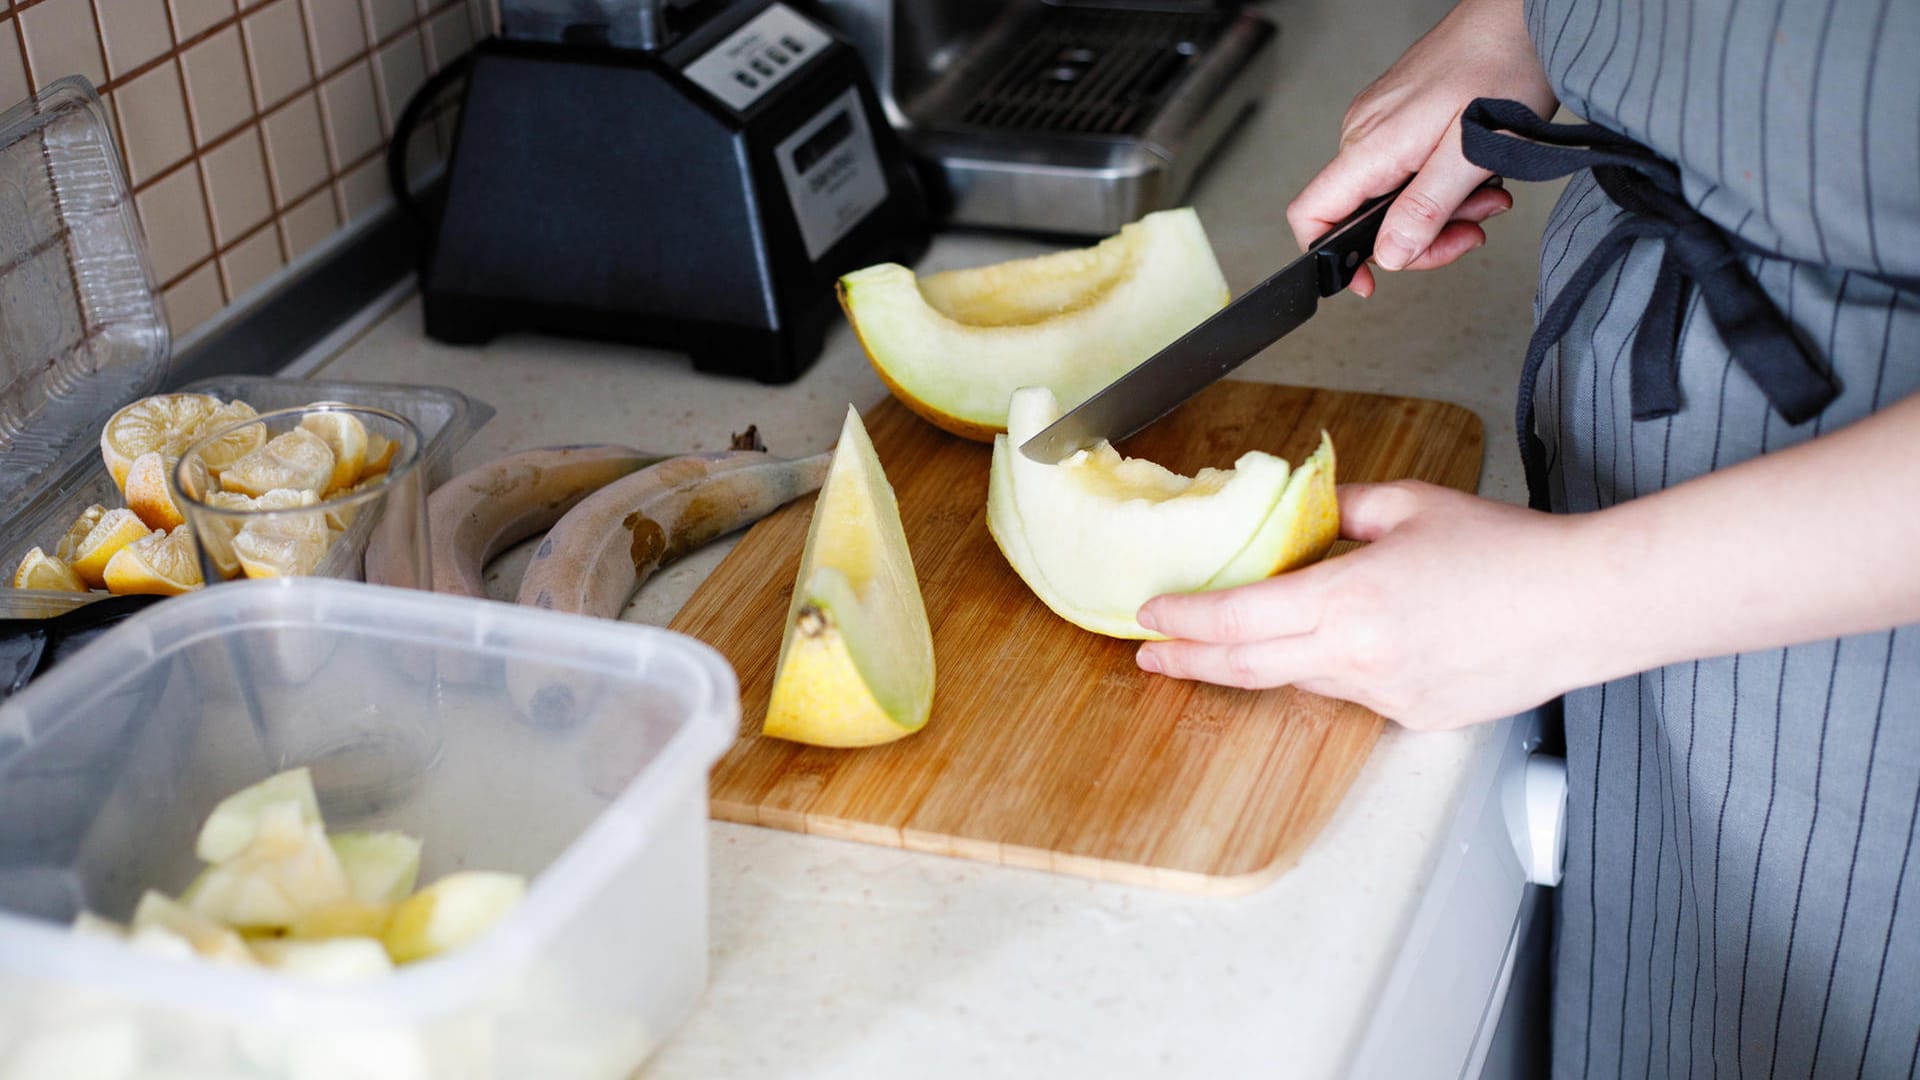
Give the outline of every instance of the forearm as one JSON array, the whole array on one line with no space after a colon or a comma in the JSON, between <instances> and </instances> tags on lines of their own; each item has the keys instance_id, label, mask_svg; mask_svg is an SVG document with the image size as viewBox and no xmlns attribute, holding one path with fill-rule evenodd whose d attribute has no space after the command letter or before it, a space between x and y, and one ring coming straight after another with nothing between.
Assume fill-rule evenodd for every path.
<instances>
[{"instance_id":1,"label":"forearm","mask_svg":"<svg viewBox=\"0 0 1920 1080\"><path fill-rule=\"evenodd\" d=\"M1920 394L1844 429L1577 520L1570 529L1575 581L1562 598L1582 655L1573 662L1583 683L1592 683L1682 660L1772 648L1920 621Z\"/></svg>"}]
</instances>

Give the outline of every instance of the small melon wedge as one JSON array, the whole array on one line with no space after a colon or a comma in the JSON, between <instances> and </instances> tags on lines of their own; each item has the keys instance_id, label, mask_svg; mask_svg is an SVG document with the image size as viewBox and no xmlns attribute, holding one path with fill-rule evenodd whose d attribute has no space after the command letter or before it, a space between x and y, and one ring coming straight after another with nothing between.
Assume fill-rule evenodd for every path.
<instances>
[{"instance_id":1,"label":"small melon wedge","mask_svg":"<svg viewBox=\"0 0 1920 1080\"><path fill-rule=\"evenodd\" d=\"M1196 213L1189 207L1151 213L1095 246L921 277L900 264L880 264L848 274L838 282L842 306L873 366L896 397L931 423L963 437L984 441L1006 429L1009 396L1020 386L1049 386L1066 408L1076 405L1223 307L1230 291Z\"/></svg>"},{"instance_id":2,"label":"small melon wedge","mask_svg":"<svg viewBox=\"0 0 1920 1080\"><path fill-rule=\"evenodd\" d=\"M290 800L298 804L304 821L319 824L321 815L310 772L306 767L301 767L278 773L230 795L215 806L204 823L196 844L196 853L203 861L216 864L238 854L252 843L258 830L261 811L269 805Z\"/></svg>"},{"instance_id":3,"label":"small melon wedge","mask_svg":"<svg viewBox=\"0 0 1920 1080\"><path fill-rule=\"evenodd\" d=\"M252 965L254 959L245 942L237 932L155 891L148 890L137 904L130 926L130 934L136 942L149 927L158 928L186 941L198 955L223 962Z\"/></svg>"},{"instance_id":4,"label":"small melon wedge","mask_svg":"<svg viewBox=\"0 0 1920 1080\"><path fill-rule=\"evenodd\" d=\"M296 916L287 927L286 936L294 939L319 940L347 937L381 938L390 924L395 905L390 903L370 903L355 899L349 899Z\"/></svg>"},{"instance_id":5,"label":"small melon wedge","mask_svg":"<svg viewBox=\"0 0 1920 1080\"><path fill-rule=\"evenodd\" d=\"M857 412L849 408L829 472L817 499L790 606L763 733L769 736L822 746L855 747L890 742L920 729L930 714L934 688L934 658L931 631L893 491Z\"/></svg>"},{"instance_id":6,"label":"small melon wedge","mask_svg":"<svg viewBox=\"0 0 1920 1080\"><path fill-rule=\"evenodd\" d=\"M1017 446L1060 415L1060 405L1044 387L1017 391L1010 410L1009 433L996 439L989 483L988 528L1013 568L1048 607L1075 625L1108 636L1139 639L1159 637L1138 624L1137 611L1152 596L1242 585L1322 557L1338 535L1333 448L1329 439L1297 470L1281 459L1257 450L1241 456L1231 470L1206 469L1191 478L1178 475L1148 461L1124 458L1105 443L1051 465L1030 461Z\"/></svg>"},{"instance_id":7,"label":"small melon wedge","mask_svg":"<svg viewBox=\"0 0 1920 1080\"><path fill-rule=\"evenodd\" d=\"M260 960L277 971L320 982L351 982L380 977L392 973L393 964L381 942L373 937L335 937L317 941L270 938L253 941L252 949Z\"/></svg>"},{"instance_id":8,"label":"small melon wedge","mask_svg":"<svg viewBox=\"0 0 1920 1080\"><path fill-rule=\"evenodd\" d=\"M422 843L419 839L397 831L361 832L348 831L332 834L328 840L346 875L353 897L364 904L393 904L405 899L414 889L419 872Z\"/></svg>"},{"instance_id":9,"label":"small melon wedge","mask_svg":"<svg viewBox=\"0 0 1920 1080\"><path fill-rule=\"evenodd\" d=\"M257 816L256 834L245 849L211 867L193 887L191 904L194 911L230 926L250 930L285 930L302 917L352 899L347 878L318 820L305 820L302 806L293 799L263 806Z\"/></svg>"},{"instance_id":10,"label":"small melon wedge","mask_svg":"<svg viewBox=\"0 0 1920 1080\"><path fill-rule=\"evenodd\" d=\"M396 908L383 939L386 949L395 963L403 963L438 955L474 941L509 914L525 896L526 882L520 875L485 871L463 871L445 876L407 899Z\"/></svg>"}]
</instances>

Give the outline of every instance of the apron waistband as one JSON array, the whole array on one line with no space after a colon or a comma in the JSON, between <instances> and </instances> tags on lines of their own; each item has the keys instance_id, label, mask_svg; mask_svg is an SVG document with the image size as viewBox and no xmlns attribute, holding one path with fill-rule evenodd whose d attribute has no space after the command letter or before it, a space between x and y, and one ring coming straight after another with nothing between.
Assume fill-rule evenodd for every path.
<instances>
[{"instance_id":1,"label":"apron waistband","mask_svg":"<svg viewBox=\"0 0 1920 1080\"><path fill-rule=\"evenodd\" d=\"M1840 392L1834 378L1804 348L1779 310L1740 260L1745 256L1783 257L1727 233L1685 201L1677 168L1635 141L1597 124L1549 124L1519 102L1481 97L1470 104L1462 116L1462 146L1468 160L1503 177L1533 182L1556 179L1590 168L1603 192L1626 212L1568 279L1534 330L1523 366L1515 420L1532 508L1549 509L1545 446L1534 430L1534 391L1547 350L1562 338L1598 278L1638 239L1660 239L1665 247L1649 300L1632 345L1629 388L1635 421L1670 416L1683 406L1676 353L1688 289L1699 289L1706 310L1728 350L1782 418L1795 425L1817 416Z\"/></svg>"}]
</instances>

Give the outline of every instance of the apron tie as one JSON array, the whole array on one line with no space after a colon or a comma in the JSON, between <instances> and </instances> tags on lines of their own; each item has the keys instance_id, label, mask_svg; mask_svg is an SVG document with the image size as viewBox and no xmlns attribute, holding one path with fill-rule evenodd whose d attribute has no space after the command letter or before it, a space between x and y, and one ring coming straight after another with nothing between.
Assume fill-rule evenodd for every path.
<instances>
[{"instance_id":1,"label":"apron tie","mask_svg":"<svg viewBox=\"0 0 1920 1080\"><path fill-rule=\"evenodd\" d=\"M1548 509L1546 448L1534 430L1534 391L1547 350L1560 340L1601 275L1638 239L1661 240L1665 246L1649 299L1631 347L1630 384L1633 419L1669 417L1683 406L1676 353L1689 288L1699 290L1706 310L1729 352L1784 420L1796 425L1817 416L1840 392L1834 380L1809 353L1740 259L1745 255L1778 256L1727 233L1685 201L1677 168L1635 141L1597 124L1549 124L1520 102L1482 98L1471 103L1462 116L1462 146L1468 161L1504 177L1531 182L1557 179L1590 168L1603 192L1626 212L1567 281L1534 330L1523 365L1516 423L1532 508Z\"/></svg>"}]
</instances>

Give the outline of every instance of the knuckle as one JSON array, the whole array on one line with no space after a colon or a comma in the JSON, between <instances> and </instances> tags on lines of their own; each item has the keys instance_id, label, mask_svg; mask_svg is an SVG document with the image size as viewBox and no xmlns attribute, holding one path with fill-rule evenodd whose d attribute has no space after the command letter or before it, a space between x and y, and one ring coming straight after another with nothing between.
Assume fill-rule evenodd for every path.
<instances>
[{"instance_id":1,"label":"knuckle","mask_svg":"<svg viewBox=\"0 0 1920 1080\"><path fill-rule=\"evenodd\" d=\"M1398 199L1399 207L1408 219L1422 226L1433 226L1445 221L1449 212L1449 208L1444 207L1430 194L1417 188L1410 188Z\"/></svg>"},{"instance_id":2,"label":"knuckle","mask_svg":"<svg viewBox=\"0 0 1920 1080\"><path fill-rule=\"evenodd\" d=\"M1259 676L1257 659L1252 649L1246 646L1236 646L1227 650L1226 657L1227 674L1233 685L1241 687L1250 688L1258 685Z\"/></svg>"},{"instance_id":3,"label":"knuckle","mask_svg":"<svg viewBox=\"0 0 1920 1080\"><path fill-rule=\"evenodd\" d=\"M1224 593L1219 596L1210 619L1210 628L1215 640L1234 641L1241 637L1247 625L1247 616L1244 599L1237 594Z\"/></svg>"}]
</instances>

